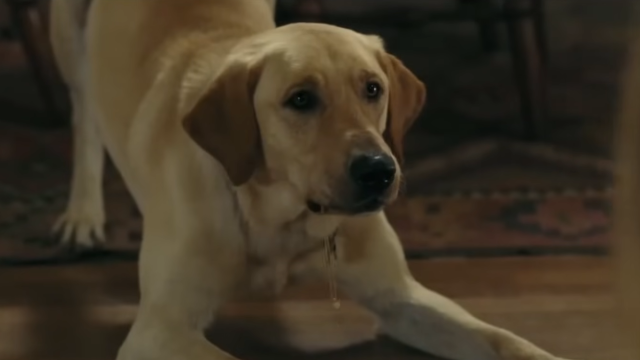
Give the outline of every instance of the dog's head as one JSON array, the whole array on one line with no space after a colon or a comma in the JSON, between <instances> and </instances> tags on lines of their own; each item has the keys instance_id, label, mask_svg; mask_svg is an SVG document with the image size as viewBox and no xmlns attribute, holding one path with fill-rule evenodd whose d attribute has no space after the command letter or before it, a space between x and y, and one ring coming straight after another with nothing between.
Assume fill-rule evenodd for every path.
<instances>
[{"instance_id":1,"label":"dog's head","mask_svg":"<svg viewBox=\"0 0 640 360\"><path fill-rule=\"evenodd\" d=\"M401 175L403 137L424 106L426 88L398 59L386 53L379 38L328 25L314 24L296 24L275 29L237 47L226 62L217 78L184 119L184 127L195 142L222 164L232 182L237 186L246 183L255 176L290 183L312 211L351 214L377 211L397 196Z\"/></svg>"}]
</instances>

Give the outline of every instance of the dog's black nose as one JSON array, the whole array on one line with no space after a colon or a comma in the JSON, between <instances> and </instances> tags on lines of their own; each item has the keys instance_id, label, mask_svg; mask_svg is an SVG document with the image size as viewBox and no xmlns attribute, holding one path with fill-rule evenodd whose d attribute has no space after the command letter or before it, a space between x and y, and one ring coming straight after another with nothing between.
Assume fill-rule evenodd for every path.
<instances>
[{"instance_id":1,"label":"dog's black nose","mask_svg":"<svg viewBox=\"0 0 640 360\"><path fill-rule=\"evenodd\" d=\"M395 162L389 155L383 154L377 154L373 155L359 155L353 159L349 167L350 177L359 188L367 194L380 194L389 188L394 179L396 171Z\"/></svg>"}]
</instances>

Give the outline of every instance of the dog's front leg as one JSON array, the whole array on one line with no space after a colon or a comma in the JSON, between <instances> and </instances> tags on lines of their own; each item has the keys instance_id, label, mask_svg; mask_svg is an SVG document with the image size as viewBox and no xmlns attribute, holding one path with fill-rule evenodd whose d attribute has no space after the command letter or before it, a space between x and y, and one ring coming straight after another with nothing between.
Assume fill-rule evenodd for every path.
<instances>
[{"instance_id":1,"label":"dog's front leg","mask_svg":"<svg viewBox=\"0 0 640 360\"><path fill-rule=\"evenodd\" d=\"M474 317L452 301L425 288L411 277L400 243L395 233L387 221L383 213L375 215L350 219L340 229L342 253L338 267L339 281L345 292L378 315L381 321L381 330L393 338L431 354L454 360L552 360L557 358L519 337L507 331L488 324Z\"/></svg>"},{"instance_id":2,"label":"dog's front leg","mask_svg":"<svg viewBox=\"0 0 640 360\"><path fill-rule=\"evenodd\" d=\"M211 235L209 230L198 230L180 231L166 226L170 221L157 222L147 221L145 225L145 231L139 266L141 297L139 310L133 325L124 343L118 353L118 360L206 360L234 359L231 355L227 354L207 341L203 333L205 328L214 320L218 308L230 297L243 273L244 265L244 254L237 234L227 232L223 243Z\"/></svg>"}]
</instances>

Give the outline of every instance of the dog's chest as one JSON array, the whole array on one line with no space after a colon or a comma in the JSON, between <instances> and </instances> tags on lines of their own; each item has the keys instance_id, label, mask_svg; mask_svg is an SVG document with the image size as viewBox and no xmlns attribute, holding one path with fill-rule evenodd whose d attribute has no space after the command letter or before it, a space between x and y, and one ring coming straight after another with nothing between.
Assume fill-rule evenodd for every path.
<instances>
[{"instance_id":1,"label":"dog's chest","mask_svg":"<svg viewBox=\"0 0 640 360\"><path fill-rule=\"evenodd\" d=\"M249 243L247 269L249 289L252 294L264 296L274 296L280 293L290 281L302 277L306 277L307 273L313 273L315 260L325 252L324 243L325 239L333 234L337 225L331 223L318 229L310 228L308 222L298 222L285 227L280 231L269 233L253 233Z\"/></svg>"}]
</instances>

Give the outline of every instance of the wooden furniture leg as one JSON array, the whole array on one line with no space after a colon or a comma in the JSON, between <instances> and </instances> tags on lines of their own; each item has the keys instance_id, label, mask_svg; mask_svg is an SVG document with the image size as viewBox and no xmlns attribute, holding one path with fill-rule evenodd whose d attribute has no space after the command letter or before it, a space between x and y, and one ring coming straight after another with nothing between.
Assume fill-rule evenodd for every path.
<instances>
[{"instance_id":1,"label":"wooden furniture leg","mask_svg":"<svg viewBox=\"0 0 640 360\"><path fill-rule=\"evenodd\" d=\"M48 127L56 127L68 124L65 107L60 105L62 101L58 99L57 94L60 90L59 81L52 52L48 42L46 24L43 20L41 4L35 0L8 0L11 17L28 60L40 96L48 115L49 123L44 124Z\"/></svg>"},{"instance_id":2,"label":"wooden furniture leg","mask_svg":"<svg viewBox=\"0 0 640 360\"><path fill-rule=\"evenodd\" d=\"M534 24L534 28L536 39L536 41L541 60L544 66L546 67L548 63L548 48L547 39L546 20L544 4L544 0L532 0L531 8Z\"/></svg>"},{"instance_id":3,"label":"wooden furniture leg","mask_svg":"<svg viewBox=\"0 0 640 360\"><path fill-rule=\"evenodd\" d=\"M483 48L487 52L491 53L495 52L499 50L499 40L498 29L497 25L494 21L490 20L485 20L481 18L477 22L480 38ZM484 11L489 12L493 11L494 4L492 0L478 0L478 5L479 11Z\"/></svg>"},{"instance_id":4,"label":"wooden furniture leg","mask_svg":"<svg viewBox=\"0 0 640 360\"><path fill-rule=\"evenodd\" d=\"M516 83L518 91L523 122L523 139L529 141L537 140L539 136L540 126L546 114L546 81L542 55L540 51L540 42L537 38L536 21L532 11L532 2L520 0L505 0L504 6L505 20L507 28L509 44Z\"/></svg>"},{"instance_id":5,"label":"wooden furniture leg","mask_svg":"<svg viewBox=\"0 0 640 360\"><path fill-rule=\"evenodd\" d=\"M483 50L489 53L495 52L499 50L499 43L498 24L487 15L495 12L495 5L494 0L459 0L459 3L463 6L472 6L474 11L478 14L478 18L476 21L478 32Z\"/></svg>"}]
</instances>

